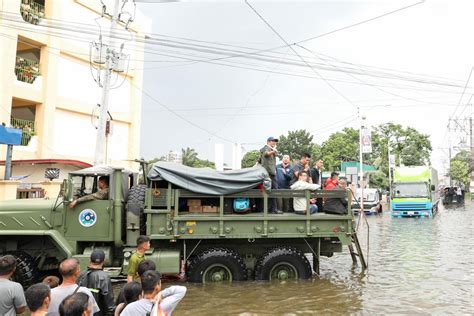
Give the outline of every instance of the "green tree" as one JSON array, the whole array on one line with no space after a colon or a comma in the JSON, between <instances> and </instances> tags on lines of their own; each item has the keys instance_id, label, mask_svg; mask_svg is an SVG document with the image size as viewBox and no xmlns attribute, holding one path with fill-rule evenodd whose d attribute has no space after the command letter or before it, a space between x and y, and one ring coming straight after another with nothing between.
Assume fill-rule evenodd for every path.
<instances>
[{"instance_id":1,"label":"green tree","mask_svg":"<svg viewBox=\"0 0 474 316\"><path fill-rule=\"evenodd\" d=\"M197 159L197 160L193 166L193 167L200 168L215 168L215 163L208 160Z\"/></svg>"},{"instance_id":2,"label":"green tree","mask_svg":"<svg viewBox=\"0 0 474 316\"><path fill-rule=\"evenodd\" d=\"M321 148L322 156L324 161L325 169L331 171L340 170L340 166L343 161L358 161L359 159L358 155L359 149L359 132L352 128L344 128L342 131L331 134L329 138L322 144Z\"/></svg>"},{"instance_id":3,"label":"green tree","mask_svg":"<svg viewBox=\"0 0 474 316\"><path fill-rule=\"evenodd\" d=\"M462 182L467 187L469 187L471 170L470 165L470 154L467 150L463 150L454 156L456 157L451 159L449 175L454 182Z\"/></svg>"},{"instance_id":4,"label":"green tree","mask_svg":"<svg viewBox=\"0 0 474 316\"><path fill-rule=\"evenodd\" d=\"M256 164L260 157L260 153L258 150L254 150L246 153L243 157L241 163L242 168L247 168L252 167Z\"/></svg>"},{"instance_id":5,"label":"green tree","mask_svg":"<svg viewBox=\"0 0 474 316\"><path fill-rule=\"evenodd\" d=\"M293 161L299 160L301 156L305 153L312 154L314 145L312 141L313 137L310 133L303 129L301 130L289 131L287 136L283 135L280 136L277 146L279 152L279 156L281 159L283 155L288 154Z\"/></svg>"},{"instance_id":6,"label":"green tree","mask_svg":"<svg viewBox=\"0 0 474 316\"><path fill-rule=\"evenodd\" d=\"M373 145L374 153L371 155L371 159L375 160L378 156L382 158L381 166L388 166L388 149L387 146L390 146L391 153L395 155L397 165L402 164L407 166L422 165L430 165L430 156L432 149L431 143L429 139L429 135L423 134L419 132L415 129L410 127L404 128L400 124L386 123L378 126L374 129L373 136ZM386 173L388 176L388 167L386 169Z\"/></svg>"},{"instance_id":7,"label":"green tree","mask_svg":"<svg viewBox=\"0 0 474 316\"><path fill-rule=\"evenodd\" d=\"M196 151L192 148L186 147L188 148L184 149L181 150L182 154L182 164L188 166L193 167L197 164L198 160L198 155Z\"/></svg>"}]
</instances>

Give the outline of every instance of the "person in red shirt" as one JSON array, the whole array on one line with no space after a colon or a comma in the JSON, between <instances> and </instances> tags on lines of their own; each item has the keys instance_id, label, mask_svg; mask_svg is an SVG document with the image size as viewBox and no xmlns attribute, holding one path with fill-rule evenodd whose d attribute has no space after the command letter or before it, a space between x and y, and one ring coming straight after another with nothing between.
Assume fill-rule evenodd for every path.
<instances>
[{"instance_id":1,"label":"person in red shirt","mask_svg":"<svg viewBox=\"0 0 474 316\"><path fill-rule=\"evenodd\" d=\"M326 190L331 190L338 186L339 182L339 174L336 172L332 172L331 175L331 177L326 180L324 188Z\"/></svg>"}]
</instances>

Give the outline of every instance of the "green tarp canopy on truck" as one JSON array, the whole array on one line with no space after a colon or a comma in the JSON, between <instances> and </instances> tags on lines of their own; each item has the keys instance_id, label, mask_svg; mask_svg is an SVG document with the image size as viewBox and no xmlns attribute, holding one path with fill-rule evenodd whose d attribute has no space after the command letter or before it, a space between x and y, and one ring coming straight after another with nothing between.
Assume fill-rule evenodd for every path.
<instances>
[{"instance_id":1,"label":"green tarp canopy on truck","mask_svg":"<svg viewBox=\"0 0 474 316\"><path fill-rule=\"evenodd\" d=\"M259 184L263 183L264 179L270 177L264 167L258 166L236 170L222 172L209 168L194 168L170 162L155 162L149 172L148 179L152 181L160 181L165 180L181 188L197 193L211 195L227 195L244 191L250 189L256 188Z\"/></svg>"}]
</instances>

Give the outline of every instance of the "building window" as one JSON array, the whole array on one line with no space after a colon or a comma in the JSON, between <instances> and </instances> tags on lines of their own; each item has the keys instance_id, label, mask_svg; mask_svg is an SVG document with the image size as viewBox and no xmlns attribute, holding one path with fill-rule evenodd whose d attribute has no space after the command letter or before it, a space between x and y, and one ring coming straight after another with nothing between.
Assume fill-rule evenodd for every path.
<instances>
[{"instance_id":1,"label":"building window","mask_svg":"<svg viewBox=\"0 0 474 316\"><path fill-rule=\"evenodd\" d=\"M44 16L44 14L45 0L22 0L20 11L23 18L26 22L37 25L41 20Z\"/></svg>"}]
</instances>

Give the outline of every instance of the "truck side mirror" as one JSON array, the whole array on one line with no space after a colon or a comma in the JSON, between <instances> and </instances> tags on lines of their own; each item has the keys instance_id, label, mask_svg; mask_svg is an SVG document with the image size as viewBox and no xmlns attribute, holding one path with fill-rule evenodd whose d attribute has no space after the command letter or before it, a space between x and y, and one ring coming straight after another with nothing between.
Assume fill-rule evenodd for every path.
<instances>
[{"instance_id":1,"label":"truck side mirror","mask_svg":"<svg viewBox=\"0 0 474 316\"><path fill-rule=\"evenodd\" d=\"M435 191L436 189L435 185L431 185L431 191Z\"/></svg>"},{"instance_id":2,"label":"truck side mirror","mask_svg":"<svg viewBox=\"0 0 474 316\"><path fill-rule=\"evenodd\" d=\"M68 202L72 201L72 181L69 179L64 179L62 184L63 190L64 201L68 201Z\"/></svg>"}]
</instances>

